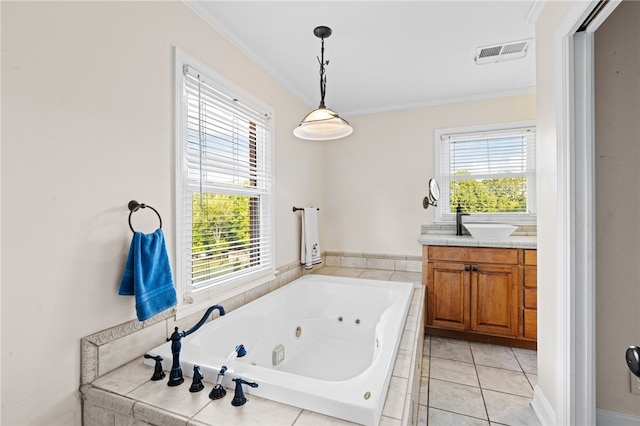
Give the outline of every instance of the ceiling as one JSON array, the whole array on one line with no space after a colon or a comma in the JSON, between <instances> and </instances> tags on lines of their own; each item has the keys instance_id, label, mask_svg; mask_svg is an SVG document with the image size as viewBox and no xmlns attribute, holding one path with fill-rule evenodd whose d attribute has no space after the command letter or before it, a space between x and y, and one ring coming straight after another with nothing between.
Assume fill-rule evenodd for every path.
<instances>
[{"instance_id":1,"label":"ceiling","mask_svg":"<svg viewBox=\"0 0 640 426\"><path fill-rule=\"evenodd\" d=\"M534 22L541 2L536 0L488 1L305 1L201 1L185 0L188 5L312 109L317 107L320 99L319 74L320 39L313 34L313 29L320 25L329 26L334 32L325 42L325 60L331 61L326 68L327 81L326 106L345 116L535 92L535 75ZM525 58L481 65L474 62L478 48L530 38L531 42Z\"/></svg>"}]
</instances>

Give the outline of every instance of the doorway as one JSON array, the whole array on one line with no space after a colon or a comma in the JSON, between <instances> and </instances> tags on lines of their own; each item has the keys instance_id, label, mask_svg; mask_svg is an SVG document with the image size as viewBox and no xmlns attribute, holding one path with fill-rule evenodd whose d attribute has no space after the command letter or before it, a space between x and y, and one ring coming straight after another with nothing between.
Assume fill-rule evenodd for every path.
<instances>
[{"instance_id":1,"label":"doorway","mask_svg":"<svg viewBox=\"0 0 640 426\"><path fill-rule=\"evenodd\" d=\"M599 63L602 48L594 51L596 32L621 3L636 3L619 1L578 3L559 38L562 60L558 65L561 78L561 109L563 116L558 119L559 196L558 201L559 213L566 229L559 241L560 251L566 262L560 266L564 287L560 293L559 307L565 320L561 333L558 357L558 371L563 373L557 383L556 420L557 424L634 424L638 418L635 414L621 419L618 411L627 412L624 404L638 404L627 388L621 391L621 375L628 377L623 360L624 344L617 359L615 353L621 343L604 341L616 335L632 336L629 326L638 330L638 314L627 315L627 329L618 315L638 311L623 304L633 296L633 283L638 290L640 277L630 275L604 276L618 260L612 257L612 249L622 236L629 237L632 247L622 248L621 254L635 267L618 268L628 273L638 269L640 233L619 227L632 223L617 216L622 210L615 198L607 198L613 192L622 195L623 203L634 205L633 197L625 199L622 188L636 192L640 178L633 178L640 156L636 156L634 167L608 164L614 155L620 160L626 160L635 155L633 150L622 155L606 142L617 138L611 134L611 119L624 116L623 112L629 113L628 106L609 102L602 94L597 99L595 89L600 90L610 84L613 89L620 81L601 82L594 77L594 65ZM621 283L625 283L617 298L618 307L606 306L602 290L612 290ZM635 125L635 142L637 151L640 117L637 100L635 104L635 120L626 120L627 127ZM622 405L613 405L611 409L596 409L601 403L608 404L603 392L608 392L615 400L625 399ZM580 32L576 32L595 8L601 8ZM634 179L632 185L620 185L620 179ZM604 365L612 365L613 371L598 371ZM596 346L596 329L604 342ZM635 75L635 95L638 99L637 69ZM640 291L636 290L635 304L640 303ZM636 21L635 29L635 44L639 41ZM625 178L613 171L631 173ZM599 323L596 312L606 320ZM613 324L619 325L617 330L611 330ZM628 15L629 11L622 11L620 15ZM600 394L596 396L596 381ZM603 62L609 68L614 64ZM611 189L611 182L618 184ZM611 176L602 178L603 173Z\"/></svg>"}]
</instances>

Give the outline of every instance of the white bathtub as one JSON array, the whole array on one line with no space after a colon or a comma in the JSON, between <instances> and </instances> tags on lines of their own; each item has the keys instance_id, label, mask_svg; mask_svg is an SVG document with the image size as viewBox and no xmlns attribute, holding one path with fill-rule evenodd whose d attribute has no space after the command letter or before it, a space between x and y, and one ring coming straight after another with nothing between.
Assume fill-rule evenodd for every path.
<instances>
[{"instance_id":1,"label":"white bathtub","mask_svg":"<svg viewBox=\"0 0 640 426\"><path fill-rule=\"evenodd\" d=\"M230 403L235 385L231 378L239 377L260 384L257 388L243 387L244 392L324 414L367 425L377 425L380 419L396 355L410 303L414 285L410 283L335 277L310 274L204 325L201 329L182 339L181 364L184 376L192 376L194 363L199 365L207 382L214 382L222 365L227 365L224 384L228 392L226 397L213 403ZM153 355L160 355L164 358L163 366L166 371L171 370L172 356L169 342L148 352ZM284 345L284 360L278 365L273 365L273 352L277 345ZM248 352L244 358L228 358L238 344L243 344ZM182 387L189 388L190 380L186 379ZM153 365L153 360L145 360L149 365ZM210 392L211 385L202 392Z\"/></svg>"}]
</instances>

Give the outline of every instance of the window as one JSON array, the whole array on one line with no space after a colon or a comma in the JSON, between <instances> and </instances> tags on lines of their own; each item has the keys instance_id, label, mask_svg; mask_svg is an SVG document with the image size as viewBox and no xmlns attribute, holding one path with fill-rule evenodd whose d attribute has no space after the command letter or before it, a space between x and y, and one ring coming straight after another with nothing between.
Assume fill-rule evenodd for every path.
<instances>
[{"instance_id":1,"label":"window","mask_svg":"<svg viewBox=\"0 0 640 426\"><path fill-rule=\"evenodd\" d=\"M436 131L435 140L436 149L437 179L441 187L441 197L436 210L436 221L454 221L456 208L459 204L464 211L473 215L468 221L504 221L512 223L535 223L535 192L535 128L531 123L512 123L502 125L455 129L444 129Z\"/></svg>"},{"instance_id":2,"label":"window","mask_svg":"<svg viewBox=\"0 0 640 426\"><path fill-rule=\"evenodd\" d=\"M271 153L272 149L271 110L176 48L176 92L178 100L176 201L177 207L177 252L176 280L184 296L183 304L215 303L264 283L274 278ZM200 310L200 306L188 310Z\"/></svg>"}]
</instances>

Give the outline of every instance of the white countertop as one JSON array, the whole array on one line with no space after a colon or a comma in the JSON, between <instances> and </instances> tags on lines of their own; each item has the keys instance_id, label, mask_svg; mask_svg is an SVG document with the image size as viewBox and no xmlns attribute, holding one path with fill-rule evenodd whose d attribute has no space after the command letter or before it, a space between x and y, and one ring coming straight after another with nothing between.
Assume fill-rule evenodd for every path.
<instances>
[{"instance_id":1,"label":"white countertop","mask_svg":"<svg viewBox=\"0 0 640 426\"><path fill-rule=\"evenodd\" d=\"M503 240L479 240L467 235L457 236L453 234L437 234L423 233L417 242L423 245L456 246L479 247L519 248L530 249L537 249L537 237L528 235L515 235Z\"/></svg>"}]
</instances>

